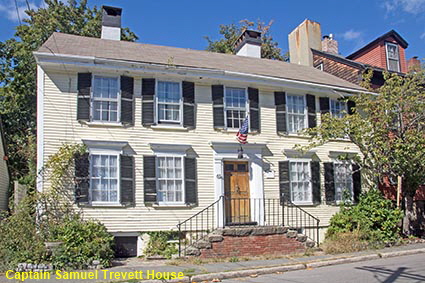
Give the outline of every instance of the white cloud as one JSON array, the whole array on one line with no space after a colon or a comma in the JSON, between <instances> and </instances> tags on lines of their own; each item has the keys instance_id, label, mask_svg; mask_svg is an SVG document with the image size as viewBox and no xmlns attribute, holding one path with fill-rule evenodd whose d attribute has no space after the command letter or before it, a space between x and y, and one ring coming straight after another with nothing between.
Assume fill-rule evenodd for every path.
<instances>
[{"instance_id":1,"label":"white cloud","mask_svg":"<svg viewBox=\"0 0 425 283\"><path fill-rule=\"evenodd\" d=\"M342 37L346 40L356 40L362 37L362 32L356 31L355 31L352 29L349 30L342 34Z\"/></svg>"},{"instance_id":2,"label":"white cloud","mask_svg":"<svg viewBox=\"0 0 425 283\"><path fill-rule=\"evenodd\" d=\"M15 22L19 22L19 18L22 22L23 19L28 18L28 16L25 12L28 8L26 1L22 0L18 0L17 3L18 8L16 8L16 5L14 0L0 0L0 10L5 17L9 20ZM41 0L38 5L34 2L29 2L29 5L31 9L35 9L35 10L45 5L43 0Z\"/></svg>"},{"instance_id":3,"label":"white cloud","mask_svg":"<svg viewBox=\"0 0 425 283\"><path fill-rule=\"evenodd\" d=\"M399 11L400 9L408 13L414 14L416 15L425 11L425 0L385 0L383 4L383 6L388 14L389 13L390 13Z\"/></svg>"}]
</instances>

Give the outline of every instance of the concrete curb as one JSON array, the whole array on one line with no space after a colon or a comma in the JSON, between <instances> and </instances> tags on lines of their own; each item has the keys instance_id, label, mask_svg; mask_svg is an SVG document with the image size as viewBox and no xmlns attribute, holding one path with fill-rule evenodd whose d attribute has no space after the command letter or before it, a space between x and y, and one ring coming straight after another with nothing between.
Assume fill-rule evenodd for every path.
<instances>
[{"instance_id":1,"label":"concrete curb","mask_svg":"<svg viewBox=\"0 0 425 283\"><path fill-rule=\"evenodd\" d=\"M270 274L280 272L285 272L308 269L309 268L316 268L328 266L372 260L383 258L389 258L393 257L425 253L425 247L420 249L418 249L380 253L342 258L325 260L299 264L292 264L273 267L265 267L253 269L215 273L196 275L190 277L186 276L182 279L178 279L166 281L164 282L175 283L186 283L208 281L215 279L221 279L219 280L234 278L247 277L253 275L259 275ZM142 280L141 283L162 283L165 281L159 280Z\"/></svg>"}]
</instances>

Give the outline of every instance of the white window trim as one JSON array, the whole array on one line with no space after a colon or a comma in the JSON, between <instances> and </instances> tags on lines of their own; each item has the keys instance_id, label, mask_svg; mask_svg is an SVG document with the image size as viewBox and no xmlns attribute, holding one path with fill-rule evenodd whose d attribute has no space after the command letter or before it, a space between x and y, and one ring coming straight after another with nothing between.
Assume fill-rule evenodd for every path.
<instances>
[{"instance_id":1,"label":"white window trim","mask_svg":"<svg viewBox=\"0 0 425 283\"><path fill-rule=\"evenodd\" d=\"M121 83L120 76L113 75L107 74L92 74L91 86L90 91L90 124L107 125L114 125L121 124ZM117 87L118 91L117 96L117 121L109 121L95 120L93 119L94 113L93 114L94 96L94 83L95 77L98 77L113 78L117 79Z\"/></svg>"},{"instance_id":2,"label":"white window trim","mask_svg":"<svg viewBox=\"0 0 425 283\"><path fill-rule=\"evenodd\" d=\"M179 201L172 202L158 201L157 204L161 206L186 206L185 199L185 161L184 157L187 155L184 153L173 153L159 152L154 155L156 156L155 161L156 184L156 189L158 193L159 187L159 166L158 157L168 157L181 158L181 162L182 166L181 170L182 178L182 201L178 202Z\"/></svg>"},{"instance_id":3,"label":"white window trim","mask_svg":"<svg viewBox=\"0 0 425 283\"><path fill-rule=\"evenodd\" d=\"M351 172L353 169L353 165L351 161L344 161L336 159L335 159L331 162L333 162L334 178L334 183L336 183L335 176L335 164L341 164L348 163L350 166ZM354 200L354 184L353 180L352 180L351 185L351 191L352 199L350 200L346 200L349 202L351 201L353 204ZM343 200L336 200L336 197L337 189L335 184L335 200L336 204L339 204L343 202ZM351 173L351 178L352 178L352 174Z\"/></svg>"},{"instance_id":4,"label":"white window trim","mask_svg":"<svg viewBox=\"0 0 425 283\"><path fill-rule=\"evenodd\" d=\"M390 71L395 71L389 69L389 61L390 59L388 55L388 46L393 45L391 46L395 46L398 54L398 58L397 60L398 64L397 65L398 67L396 71L394 72L400 72L401 67L400 64L400 57L399 46L396 44L389 42L385 42L386 56L387 70ZM392 59L390 60L394 60L396 59Z\"/></svg>"},{"instance_id":5,"label":"white window trim","mask_svg":"<svg viewBox=\"0 0 425 283\"><path fill-rule=\"evenodd\" d=\"M227 114L226 95L226 89L229 88L237 88L244 89L245 91L245 101L246 99L245 108L245 112L247 117L248 115L248 132L250 132L250 118L249 107L248 88L246 87L237 86L227 85L229 86L224 86L223 102L224 120L225 126L225 130L231 132L235 132L239 131L240 127L238 128L228 127L227 124Z\"/></svg>"},{"instance_id":6,"label":"white window trim","mask_svg":"<svg viewBox=\"0 0 425 283\"><path fill-rule=\"evenodd\" d=\"M331 117L335 118L334 113L332 111L332 105L331 107L332 101L342 102L337 100L339 99L330 98L329 96L329 112L331 116ZM349 114L348 113L348 106L346 102L345 103L345 115Z\"/></svg>"},{"instance_id":7,"label":"white window trim","mask_svg":"<svg viewBox=\"0 0 425 283\"><path fill-rule=\"evenodd\" d=\"M177 125L181 127L183 126L183 90L182 81L178 80L168 79L157 79L156 78L155 83L154 110L154 117L155 125L159 127L161 125ZM162 123L159 119L159 114L158 109L159 105L158 96L158 86L159 82L165 82L178 83L179 85L180 96L179 105L179 121L162 121Z\"/></svg>"},{"instance_id":8,"label":"white window trim","mask_svg":"<svg viewBox=\"0 0 425 283\"><path fill-rule=\"evenodd\" d=\"M303 158L290 158L289 160L288 158L289 164L289 176L290 194L290 198L291 202L297 205L313 205L313 193L312 180L311 163L311 159ZM292 198L292 183L291 178L290 163L293 162L308 162L308 167L310 178L309 183L309 187L311 195L311 201L293 201Z\"/></svg>"},{"instance_id":9,"label":"white window trim","mask_svg":"<svg viewBox=\"0 0 425 283\"><path fill-rule=\"evenodd\" d=\"M285 93L285 97L286 105L285 103L286 115L286 125L288 130L288 134L299 134L299 132L307 128L308 128L308 114L306 100L306 95L294 94L289 94ZM296 132L290 131L289 128L289 116L290 114L288 110L288 96L299 96L303 97L304 105L304 128Z\"/></svg>"},{"instance_id":10,"label":"white window trim","mask_svg":"<svg viewBox=\"0 0 425 283\"><path fill-rule=\"evenodd\" d=\"M98 205L101 206L106 206L110 205L115 206L115 205L120 206L121 204L121 192L120 181L121 177L120 166L121 162L120 157L122 153L122 150L106 149L94 148L90 148L89 151L89 156L90 164L92 164L92 155L103 155L116 156L117 158L117 201L115 202L93 201L92 198L92 165L90 165L89 170L90 180L89 199L89 203L94 206Z\"/></svg>"}]
</instances>

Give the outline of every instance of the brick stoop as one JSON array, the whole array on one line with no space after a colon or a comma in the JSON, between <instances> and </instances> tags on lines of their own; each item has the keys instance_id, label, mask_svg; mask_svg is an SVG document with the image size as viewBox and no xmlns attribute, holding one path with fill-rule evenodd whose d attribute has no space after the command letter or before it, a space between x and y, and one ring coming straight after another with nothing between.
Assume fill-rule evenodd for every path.
<instances>
[{"instance_id":1,"label":"brick stoop","mask_svg":"<svg viewBox=\"0 0 425 283\"><path fill-rule=\"evenodd\" d=\"M314 247L315 242L307 239L307 236L300 234L295 230L291 230L286 227L280 226L269 226L265 227L259 227L229 228L219 229L211 233L204 239L195 243L194 245L186 250L186 255L191 256L198 256L202 258L251 256L266 255L278 255L296 253L303 253L309 247Z\"/></svg>"}]
</instances>

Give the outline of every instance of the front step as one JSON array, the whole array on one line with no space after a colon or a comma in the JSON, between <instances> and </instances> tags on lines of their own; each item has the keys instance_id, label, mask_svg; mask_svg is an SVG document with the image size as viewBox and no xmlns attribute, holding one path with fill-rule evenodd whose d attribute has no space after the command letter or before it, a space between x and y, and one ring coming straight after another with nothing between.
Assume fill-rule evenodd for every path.
<instances>
[{"instance_id":1,"label":"front step","mask_svg":"<svg viewBox=\"0 0 425 283\"><path fill-rule=\"evenodd\" d=\"M278 255L294 253L302 253L308 248L314 247L316 243L308 238L307 236L287 227L281 226L266 226L262 227L228 227L216 230L208 235L203 239L197 242L187 249L185 255L205 258L222 257L253 256L271 254Z\"/></svg>"}]
</instances>

